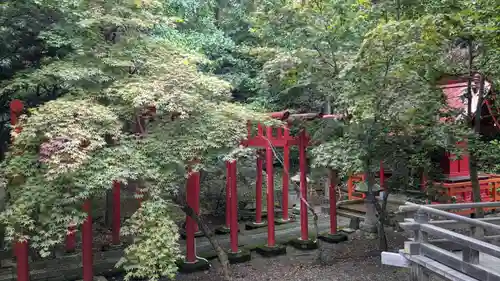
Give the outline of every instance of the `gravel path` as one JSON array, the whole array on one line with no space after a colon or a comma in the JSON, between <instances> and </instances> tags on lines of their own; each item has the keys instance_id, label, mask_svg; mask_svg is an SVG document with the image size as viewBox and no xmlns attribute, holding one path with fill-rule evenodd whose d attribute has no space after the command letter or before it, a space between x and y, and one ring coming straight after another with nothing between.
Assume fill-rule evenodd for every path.
<instances>
[{"instance_id":1,"label":"gravel path","mask_svg":"<svg viewBox=\"0 0 500 281\"><path fill-rule=\"evenodd\" d=\"M380 260L380 254L377 250L377 240L367 240L362 238L357 234L352 234L348 243L334 244L320 243L322 263L318 262L319 250L311 251L300 251L288 246L286 256L264 258L252 252L252 260L246 263L231 266L232 274L234 281L314 281L399 281L408 280L409 276L407 269L381 265ZM212 259L212 267L209 271L187 274L178 274L176 281L222 281L219 262ZM398 233L388 230L388 241L390 249L395 250L403 247L403 243L406 238L402 233ZM431 281L442 281L441 279L431 278ZM112 281L120 281L119 277Z\"/></svg>"},{"instance_id":2,"label":"gravel path","mask_svg":"<svg viewBox=\"0 0 500 281\"><path fill-rule=\"evenodd\" d=\"M370 257L363 260L355 261L343 261L330 265L321 266L312 264L310 258L292 259L288 256L279 258L265 259L258 257L254 257L251 262L244 264L232 266L234 281L272 281L276 280L297 281L365 281L399 281L408 279L408 273L401 269L383 266L380 265L380 258L376 257ZM215 264L213 269L207 272L187 275L179 275L177 280L188 281L202 281L222 280Z\"/></svg>"}]
</instances>

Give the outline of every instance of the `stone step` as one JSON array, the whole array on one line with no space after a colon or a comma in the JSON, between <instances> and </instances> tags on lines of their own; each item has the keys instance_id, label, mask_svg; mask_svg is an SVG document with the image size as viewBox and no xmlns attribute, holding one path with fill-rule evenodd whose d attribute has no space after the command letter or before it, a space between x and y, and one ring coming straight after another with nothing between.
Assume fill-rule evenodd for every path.
<instances>
[{"instance_id":1,"label":"stone step","mask_svg":"<svg viewBox=\"0 0 500 281\"><path fill-rule=\"evenodd\" d=\"M345 210L337 210L337 215L339 216L346 217L351 219L355 218L354 219L364 220L364 214L361 214L356 212L352 212Z\"/></svg>"},{"instance_id":2,"label":"stone step","mask_svg":"<svg viewBox=\"0 0 500 281\"><path fill-rule=\"evenodd\" d=\"M361 215L364 215L366 212L366 208L364 204L344 204L346 205L342 205L338 206L338 210L342 210L347 212L354 213Z\"/></svg>"}]
</instances>

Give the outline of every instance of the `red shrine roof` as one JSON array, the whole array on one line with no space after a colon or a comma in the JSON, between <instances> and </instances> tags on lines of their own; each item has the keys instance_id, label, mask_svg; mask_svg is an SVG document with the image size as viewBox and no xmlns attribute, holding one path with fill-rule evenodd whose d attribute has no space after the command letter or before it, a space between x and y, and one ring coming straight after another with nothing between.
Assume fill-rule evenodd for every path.
<instances>
[{"instance_id":1,"label":"red shrine roof","mask_svg":"<svg viewBox=\"0 0 500 281\"><path fill-rule=\"evenodd\" d=\"M467 109L467 103L468 101L465 95L467 91L468 81L467 77L451 77L449 78L445 78L440 81L440 87L443 91L447 100L449 106L454 109L461 110L466 113ZM471 108L473 115L475 112L477 107L478 97L478 93L477 89L479 88L479 77L475 76L472 81L473 85L472 101ZM491 88L491 82L485 80L485 98L487 98ZM462 118L459 115L458 119Z\"/></svg>"}]
</instances>

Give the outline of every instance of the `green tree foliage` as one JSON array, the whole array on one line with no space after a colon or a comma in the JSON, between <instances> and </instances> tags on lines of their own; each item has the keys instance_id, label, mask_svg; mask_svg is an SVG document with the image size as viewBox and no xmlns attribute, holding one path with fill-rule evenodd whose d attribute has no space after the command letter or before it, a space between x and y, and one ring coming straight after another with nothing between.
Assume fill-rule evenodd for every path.
<instances>
[{"instance_id":1,"label":"green tree foliage","mask_svg":"<svg viewBox=\"0 0 500 281\"><path fill-rule=\"evenodd\" d=\"M43 1L8 1L2 4L2 18L29 10L36 17L16 19L21 30L28 30L34 24L32 39L40 46L38 63L15 67L2 84L0 94L11 99L48 94L38 90L47 88L56 93L52 98L63 96L32 109L18 124L23 130L15 139L3 165L2 172L11 199L0 220L6 225L6 238L11 241L30 239L31 245L46 255L51 247L63 241L69 223L81 224L85 217L80 204L84 199L101 196L111 187L114 180L125 182L140 179L148 193L150 200L132 219L130 233L137 234L136 243L127 249L124 264L130 272L129 277L155 277L172 274L176 269L171 263L178 255L174 225L168 217L162 216L170 200L184 183L187 163L197 158L203 166L207 159L230 150L246 135L246 121L263 118L241 106L230 102L230 83L199 71L199 65L208 63L206 58L176 36L150 36L162 31L174 33L182 18L174 12L184 7L182 2L166 4L162 1ZM161 224L139 229L138 225L150 226L153 221L161 217ZM139 126L140 136L133 134L132 126ZM12 60L18 56L11 51L5 60ZM15 30L1 30L16 38ZM185 9L184 14L189 15L193 10ZM52 55L47 55L44 50L53 50ZM150 259L152 252L158 258Z\"/></svg>"},{"instance_id":2,"label":"green tree foliage","mask_svg":"<svg viewBox=\"0 0 500 281\"><path fill-rule=\"evenodd\" d=\"M146 201L141 207L139 211L134 214L122 231L125 235L130 235L134 237L134 244L129 247L125 250L125 256L117 263L116 267L123 267L126 271L130 272L126 278L128 279L149 277L152 280L157 280L163 277L168 277L173 279L177 270L176 262L181 257L178 245L179 234L177 225L170 219L169 214L171 210L168 207L170 202L156 202ZM152 251L151 247L156 247L158 251ZM168 249L168 251L159 251L159 249Z\"/></svg>"},{"instance_id":3,"label":"green tree foliage","mask_svg":"<svg viewBox=\"0 0 500 281\"><path fill-rule=\"evenodd\" d=\"M470 128L463 124L441 121L459 114L448 107L442 92L435 86L442 75L479 71L495 82L499 81L498 63L500 58L498 28L500 12L495 0L463 1L408 0L386 1L347 0L322 1L270 0L265 1L213 0L115 0L111 1L63 0L11 0L0 3L0 104L4 110L12 98L22 98L30 109L17 125L24 130L16 136L2 168L2 181L10 197L7 208L0 216L0 222L6 225L6 240L30 239L31 245L47 255L49 249L63 240L69 223L81 224L85 218L80 205L83 200L104 195L115 180L123 182L140 180L150 199L128 222L127 233L135 236L135 244L129 247L120 263L129 271L128 278L171 276L175 270L173 262L179 255L175 225L167 215L173 197L182 192L188 163L193 160L201 160L194 168L214 172L205 178L207 182L223 186L223 160L244 157L247 153L238 149L228 154L246 135L246 120L263 121L264 117L255 111L270 110L320 111L329 104L330 111L345 116L341 121L326 120L308 123L310 133L323 142L312 151L316 166L336 169L343 173L366 172L370 189L374 183L374 172L382 159L394 173L392 186L408 186L410 170L434 170L430 160L437 149L456 150L455 141L472 137ZM478 151L480 161L495 170L494 157L483 156L489 153L497 154L498 144L494 142ZM468 62L465 51L472 50L473 63Z\"/></svg>"}]
</instances>

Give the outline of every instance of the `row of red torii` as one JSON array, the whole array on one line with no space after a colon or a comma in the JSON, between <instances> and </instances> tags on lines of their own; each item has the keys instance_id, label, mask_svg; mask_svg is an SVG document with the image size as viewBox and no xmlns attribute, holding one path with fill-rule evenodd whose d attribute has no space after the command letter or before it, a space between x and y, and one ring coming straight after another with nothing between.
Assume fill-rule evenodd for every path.
<instances>
[{"instance_id":1,"label":"row of red torii","mask_svg":"<svg viewBox=\"0 0 500 281\"><path fill-rule=\"evenodd\" d=\"M256 209L254 226L267 226L267 242L266 247L272 248L277 246L275 236L274 183L273 163L275 147L283 148L283 157L282 216L278 221L283 222L291 221L288 210L289 182L289 152L291 146L298 146L299 150L300 182L300 224L301 232L299 240L305 241L309 239L308 228L307 183L307 170L306 149L311 143L311 139L303 128L297 136L290 135L290 120L341 119L340 115L327 115L315 113L293 114L287 111L270 113L271 118L282 120L285 125L275 128L258 124L256 135L252 135L252 126L249 122L247 139L240 142L244 146L265 149L267 184L267 223L262 221L262 185L263 153L258 153L257 162L256 195ZM227 161L226 166L227 171L226 182L226 220L224 228L230 232L230 246L229 253L238 253L238 198L232 194L237 194L236 177L236 161ZM91 209L91 199L87 199L83 205L83 209L87 214L87 218L82 226L82 265L84 281L92 281L94 276L93 269L93 258L92 245L93 241ZM18 281L29 281L29 261L28 241L17 241L14 246L14 253L16 257ZM199 215L200 209L199 203L200 183L200 172L189 170L186 186L186 199L188 205ZM119 182L113 182L113 197L112 233L111 238L113 245L120 245L120 224L121 220L120 199L121 186ZM195 237L198 231L198 227L194 219L187 216L185 225L186 247L185 263L195 263L199 260L196 254ZM330 207L330 235L336 235L337 231L335 183L331 182L329 195ZM23 103L18 100L13 100L10 105L11 111L11 125L15 126L24 108ZM65 246L67 252L73 252L76 247L75 227L69 226ZM20 133L22 128L16 127L16 132ZM273 132L277 133L273 137ZM142 199L138 199L140 204Z\"/></svg>"}]
</instances>

